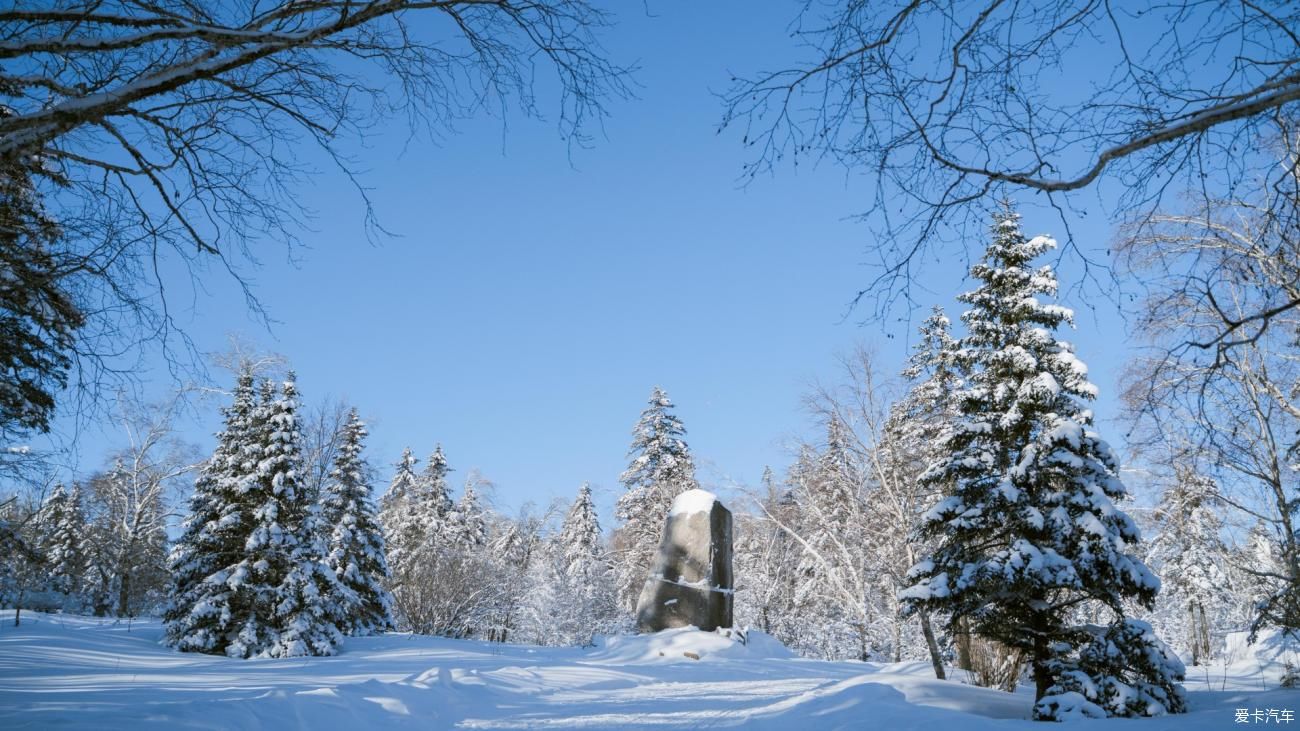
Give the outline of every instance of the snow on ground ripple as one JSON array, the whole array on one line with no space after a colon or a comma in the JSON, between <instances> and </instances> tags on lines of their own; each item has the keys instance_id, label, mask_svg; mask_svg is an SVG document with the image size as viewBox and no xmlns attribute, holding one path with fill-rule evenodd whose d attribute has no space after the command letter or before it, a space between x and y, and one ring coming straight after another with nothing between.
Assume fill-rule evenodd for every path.
<instances>
[{"instance_id":1,"label":"snow on ground ripple","mask_svg":"<svg viewBox=\"0 0 1300 731\"><path fill-rule=\"evenodd\" d=\"M1043 729L1027 719L1032 701L1027 689L1008 694L930 677L928 663L871 664L798 660L769 638L755 634L747 647L713 634L677 629L650 637L614 637L596 648L541 648L395 634L349 640L336 657L246 661L174 652L157 644L162 630L156 621L123 622L25 612L22 627L12 627L12 612L0 612L0 729L337 729L402 728L439 729L674 729L721 728L818 730L827 729ZM1177 718L1085 722L1088 729L1220 729L1232 726L1235 708L1289 708L1300 713L1300 693L1276 689L1281 661L1263 665L1253 656L1227 668L1194 669L1188 684L1194 712Z\"/></svg>"}]
</instances>

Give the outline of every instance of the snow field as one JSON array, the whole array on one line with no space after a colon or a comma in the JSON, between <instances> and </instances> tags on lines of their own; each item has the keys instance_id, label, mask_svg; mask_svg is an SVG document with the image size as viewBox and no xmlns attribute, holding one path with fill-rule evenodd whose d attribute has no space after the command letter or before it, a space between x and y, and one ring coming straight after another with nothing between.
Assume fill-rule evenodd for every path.
<instances>
[{"instance_id":1,"label":"snow field","mask_svg":"<svg viewBox=\"0 0 1300 731\"><path fill-rule=\"evenodd\" d=\"M649 635L604 638L595 648L542 648L399 634L347 639L338 657L244 660L173 651L158 644L163 630L156 620L125 622L24 612L22 626L15 628L9 611L0 613L0 729L359 729L382 728L462 729L671 729L676 728L817 729L1043 729L1028 719L1033 697L1028 687L1012 695L931 677L928 663L885 664L799 660L768 636L752 631L747 645L723 636L686 629ZM1071 722L1089 729L1222 729L1232 727L1235 708L1300 710L1300 692L1276 687L1285 660L1296 657L1296 649L1269 635L1254 649L1235 637L1233 664L1189 669L1190 714L1162 718Z\"/></svg>"}]
</instances>

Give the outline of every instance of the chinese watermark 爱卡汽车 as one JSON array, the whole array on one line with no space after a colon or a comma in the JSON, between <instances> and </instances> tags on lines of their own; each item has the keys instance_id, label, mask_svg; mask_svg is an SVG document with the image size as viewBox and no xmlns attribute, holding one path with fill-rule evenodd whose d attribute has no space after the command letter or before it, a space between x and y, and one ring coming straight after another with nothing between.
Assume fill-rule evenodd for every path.
<instances>
[{"instance_id":1,"label":"chinese watermark \u7231\u5361\u6c7d\u8f66","mask_svg":"<svg viewBox=\"0 0 1300 731\"><path fill-rule=\"evenodd\" d=\"M1249 709L1245 708L1236 708L1235 713L1235 723L1260 723L1289 724L1295 719L1295 712L1291 709L1261 708Z\"/></svg>"}]
</instances>

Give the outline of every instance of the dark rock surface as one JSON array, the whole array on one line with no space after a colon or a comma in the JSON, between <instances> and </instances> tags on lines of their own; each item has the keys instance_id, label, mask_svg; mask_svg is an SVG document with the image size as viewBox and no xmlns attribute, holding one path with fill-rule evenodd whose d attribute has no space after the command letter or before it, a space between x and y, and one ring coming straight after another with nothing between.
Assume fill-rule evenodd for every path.
<instances>
[{"instance_id":1,"label":"dark rock surface","mask_svg":"<svg viewBox=\"0 0 1300 731\"><path fill-rule=\"evenodd\" d=\"M706 631L732 626L733 579L732 564L732 513L707 492L696 489L680 494L669 513L655 563L640 595L637 607L637 626L642 633L692 625Z\"/></svg>"}]
</instances>

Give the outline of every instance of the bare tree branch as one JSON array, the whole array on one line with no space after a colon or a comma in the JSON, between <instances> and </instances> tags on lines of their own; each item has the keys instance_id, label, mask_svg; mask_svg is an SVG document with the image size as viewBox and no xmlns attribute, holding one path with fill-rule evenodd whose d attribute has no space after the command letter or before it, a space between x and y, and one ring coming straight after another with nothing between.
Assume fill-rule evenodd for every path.
<instances>
[{"instance_id":1,"label":"bare tree branch","mask_svg":"<svg viewBox=\"0 0 1300 731\"><path fill-rule=\"evenodd\" d=\"M790 163L829 161L866 174L874 184L860 217L871 224L869 252L878 271L853 301L870 306L869 317L880 318L900 303L916 306L911 290L928 261L965 246L969 227L978 224L995 197L1036 194L1066 222L1068 213L1086 214L1101 201L1104 215L1142 225L1174 186L1205 197L1259 179L1277 183L1288 175L1258 143L1300 98L1300 8L1228 0L1185 0L1139 5L1096 0L1043 3L915 1L828 0L806 3L790 34L804 51L804 62L735 79L725 95L722 128L735 130L752 157L742 173L748 179ZM1086 267L1088 283L1112 294L1131 285L1069 237L1065 249Z\"/></svg>"},{"instance_id":2,"label":"bare tree branch","mask_svg":"<svg viewBox=\"0 0 1300 731\"><path fill-rule=\"evenodd\" d=\"M527 115L552 118L571 144L585 144L590 122L605 115L604 100L625 94L627 69L608 61L597 37L608 17L585 0L303 0L268 4L256 0L157 2L134 0L56 0L45 7L0 9L0 162L34 192L25 209L58 224L49 245L56 265L52 285L72 298L79 318L67 351L75 394L64 401L71 411L95 405L133 375L145 353L160 349L174 373L201 371L201 357L173 318L170 299L185 291L201 292L214 272L239 286L251 311L270 323L247 278L259 248L270 242L294 250L311 212L297 195L301 181L316 171L302 162L300 143L313 145L355 186L364 209L364 231L372 238L383 233L356 166L342 145L398 115L415 131L441 136L460 118L515 109ZM34 224L10 229L16 251L30 250ZM537 90L554 100L543 108Z\"/></svg>"}]
</instances>

